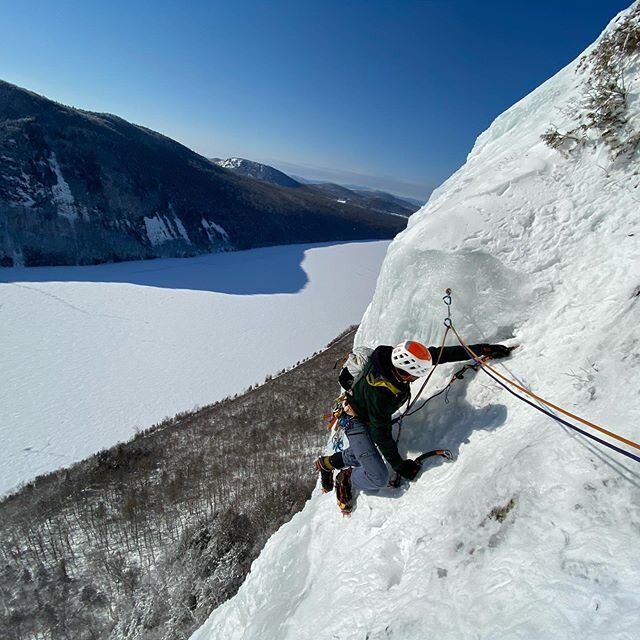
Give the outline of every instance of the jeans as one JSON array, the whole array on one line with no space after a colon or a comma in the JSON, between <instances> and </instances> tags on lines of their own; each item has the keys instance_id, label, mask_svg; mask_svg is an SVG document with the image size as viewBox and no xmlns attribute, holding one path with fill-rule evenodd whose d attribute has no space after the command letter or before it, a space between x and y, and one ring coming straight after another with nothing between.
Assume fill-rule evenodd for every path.
<instances>
[{"instance_id":1,"label":"jeans","mask_svg":"<svg viewBox=\"0 0 640 640\"><path fill-rule=\"evenodd\" d=\"M350 417L345 415L339 420L349 441L349 448L342 450L344 464L352 468L351 478L353 486L366 490L377 490L387 486L389 478L387 467L381 455L370 437L367 425L356 417Z\"/></svg>"}]
</instances>

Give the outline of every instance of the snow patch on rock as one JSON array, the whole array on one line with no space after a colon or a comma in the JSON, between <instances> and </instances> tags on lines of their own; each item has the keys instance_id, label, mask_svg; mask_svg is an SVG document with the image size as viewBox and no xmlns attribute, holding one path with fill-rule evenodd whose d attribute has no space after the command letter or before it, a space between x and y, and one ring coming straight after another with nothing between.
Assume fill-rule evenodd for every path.
<instances>
[{"instance_id":1,"label":"snow patch on rock","mask_svg":"<svg viewBox=\"0 0 640 640\"><path fill-rule=\"evenodd\" d=\"M145 217L144 220L147 236L150 242L153 246L157 246L167 242L178 240L183 240L191 245L191 241L185 227L179 217L174 214L173 218L158 213L152 217Z\"/></svg>"},{"instance_id":2,"label":"snow patch on rock","mask_svg":"<svg viewBox=\"0 0 640 640\"><path fill-rule=\"evenodd\" d=\"M179 234L187 243L191 244L191 241L189 237L185 227L180 218L176 216L174 220L176 226Z\"/></svg>"},{"instance_id":3,"label":"snow patch on rock","mask_svg":"<svg viewBox=\"0 0 640 640\"><path fill-rule=\"evenodd\" d=\"M201 225L205 230L211 242L219 242L221 239L225 242L230 242L230 238L224 228L212 221L209 221L202 217Z\"/></svg>"},{"instance_id":4,"label":"snow patch on rock","mask_svg":"<svg viewBox=\"0 0 640 640\"><path fill-rule=\"evenodd\" d=\"M65 180L55 154L53 151L49 157L49 165L55 174L57 179L57 183L51 187L53 198L53 202L57 209L58 214L66 218L72 223L76 221L79 216L73 195L69 186Z\"/></svg>"}]
</instances>

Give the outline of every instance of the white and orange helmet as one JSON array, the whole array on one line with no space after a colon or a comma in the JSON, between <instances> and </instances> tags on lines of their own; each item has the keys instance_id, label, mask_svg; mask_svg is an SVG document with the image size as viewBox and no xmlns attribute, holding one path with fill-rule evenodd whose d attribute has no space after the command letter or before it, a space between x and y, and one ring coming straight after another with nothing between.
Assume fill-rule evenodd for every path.
<instances>
[{"instance_id":1,"label":"white and orange helmet","mask_svg":"<svg viewBox=\"0 0 640 640\"><path fill-rule=\"evenodd\" d=\"M391 357L392 363L395 367L414 376L419 377L426 375L432 367L431 355L428 349L422 344L416 341L406 341L399 344L393 348Z\"/></svg>"}]
</instances>

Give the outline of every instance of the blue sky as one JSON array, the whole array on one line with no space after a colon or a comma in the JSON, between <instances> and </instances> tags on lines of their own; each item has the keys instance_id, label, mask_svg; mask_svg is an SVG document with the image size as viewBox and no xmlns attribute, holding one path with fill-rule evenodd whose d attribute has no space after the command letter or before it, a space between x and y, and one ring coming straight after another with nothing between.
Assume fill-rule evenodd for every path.
<instances>
[{"instance_id":1,"label":"blue sky","mask_svg":"<svg viewBox=\"0 0 640 640\"><path fill-rule=\"evenodd\" d=\"M444 1L376 0L254 0L170 2L165 0L59 1L25 0L21 2L0 2L0 78L76 107L112 113L161 132L207 156L238 156L267 162L294 174L378 187L422 199L463 163L476 138L499 114L575 58L631 0Z\"/></svg>"}]
</instances>

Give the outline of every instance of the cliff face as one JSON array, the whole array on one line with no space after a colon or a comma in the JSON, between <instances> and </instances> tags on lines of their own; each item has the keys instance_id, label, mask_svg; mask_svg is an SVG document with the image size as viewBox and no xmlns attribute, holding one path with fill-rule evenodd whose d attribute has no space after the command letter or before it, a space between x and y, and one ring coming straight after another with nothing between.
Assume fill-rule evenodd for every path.
<instances>
[{"instance_id":1,"label":"cliff face","mask_svg":"<svg viewBox=\"0 0 640 640\"><path fill-rule=\"evenodd\" d=\"M180 144L157 133L108 114L91 113L64 106L0 80L0 265L85 264L166 256L179 257L214 251L240 249L277 244L394 237L406 224L402 220L356 207L335 205L313 195L262 184L224 170Z\"/></svg>"}]
</instances>

